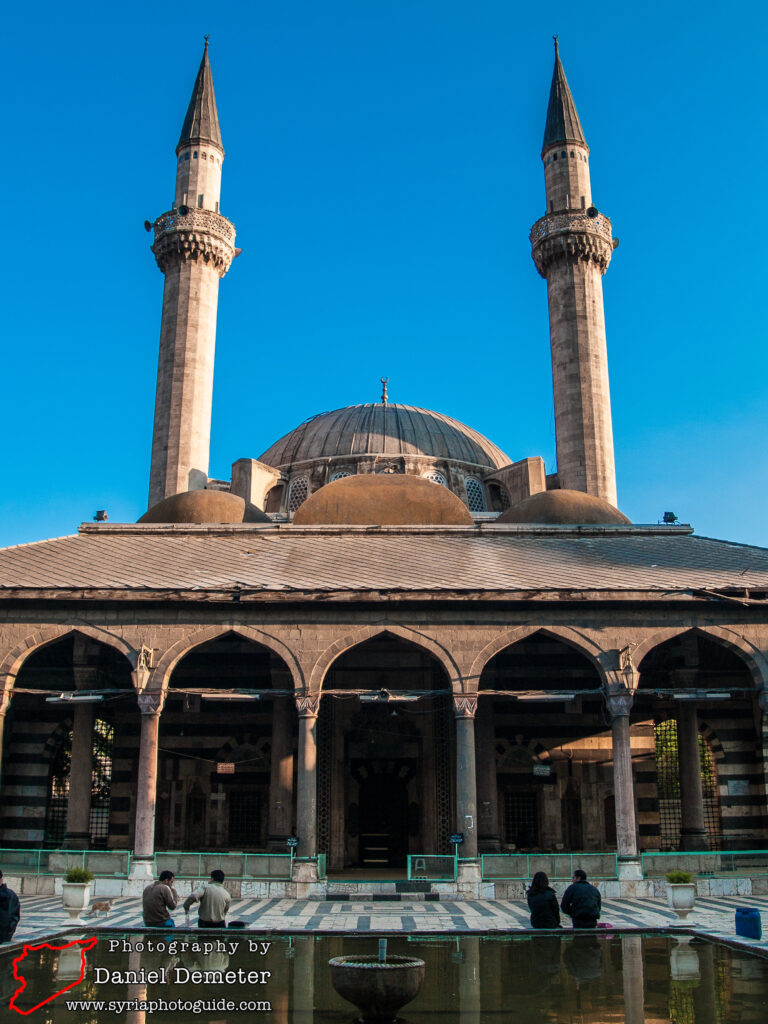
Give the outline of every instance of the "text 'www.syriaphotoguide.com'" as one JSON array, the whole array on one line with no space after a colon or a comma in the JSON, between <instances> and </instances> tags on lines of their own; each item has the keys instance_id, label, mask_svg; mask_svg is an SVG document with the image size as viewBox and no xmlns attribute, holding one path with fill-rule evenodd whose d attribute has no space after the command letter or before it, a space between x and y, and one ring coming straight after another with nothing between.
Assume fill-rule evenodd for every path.
<instances>
[{"instance_id":1,"label":"text 'www.syriaphotoguide.com'","mask_svg":"<svg viewBox=\"0 0 768 1024\"><path fill-rule=\"evenodd\" d=\"M127 1011L143 1011L147 1013L184 1011L194 1014L215 1011L240 1012L267 1012L272 1010L271 1003L265 1000L245 1000L238 1002L222 998L213 1000L156 999L148 1000L139 999L103 1001L97 1000L66 1000L67 1009L71 1011L123 1013Z\"/></svg>"}]
</instances>

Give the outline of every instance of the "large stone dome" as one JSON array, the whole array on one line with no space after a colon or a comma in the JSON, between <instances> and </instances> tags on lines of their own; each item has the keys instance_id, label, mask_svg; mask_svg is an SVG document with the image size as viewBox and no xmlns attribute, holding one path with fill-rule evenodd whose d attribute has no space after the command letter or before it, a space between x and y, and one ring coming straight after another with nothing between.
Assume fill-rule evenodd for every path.
<instances>
[{"instance_id":1,"label":"large stone dome","mask_svg":"<svg viewBox=\"0 0 768 1024\"><path fill-rule=\"evenodd\" d=\"M508 465L512 460L483 435L454 419L432 411L404 405L379 403L357 405L319 414L309 419L280 439L259 457L259 461L275 468L284 468L311 460L370 455L423 456L454 461L493 469Z\"/></svg>"},{"instance_id":2,"label":"large stone dome","mask_svg":"<svg viewBox=\"0 0 768 1024\"><path fill-rule=\"evenodd\" d=\"M270 522L269 517L259 509L239 496L228 492L199 489L180 493L169 497L152 506L138 521L139 523L158 524L220 524L264 522Z\"/></svg>"}]
</instances>

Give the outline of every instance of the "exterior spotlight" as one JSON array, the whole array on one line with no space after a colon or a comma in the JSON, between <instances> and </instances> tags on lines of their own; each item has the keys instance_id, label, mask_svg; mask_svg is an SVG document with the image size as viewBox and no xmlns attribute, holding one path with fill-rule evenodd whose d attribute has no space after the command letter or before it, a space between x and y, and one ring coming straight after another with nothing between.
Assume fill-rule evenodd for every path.
<instances>
[{"instance_id":1,"label":"exterior spotlight","mask_svg":"<svg viewBox=\"0 0 768 1024\"><path fill-rule=\"evenodd\" d=\"M108 514L106 510L97 510L92 519L96 522L108 522L109 518Z\"/></svg>"},{"instance_id":2,"label":"exterior spotlight","mask_svg":"<svg viewBox=\"0 0 768 1024\"><path fill-rule=\"evenodd\" d=\"M104 697L100 694L88 693L81 693L77 694L73 693L63 692L56 696L46 698L46 702L59 704L82 703L94 703L103 701Z\"/></svg>"},{"instance_id":3,"label":"exterior spotlight","mask_svg":"<svg viewBox=\"0 0 768 1024\"><path fill-rule=\"evenodd\" d=\"M253 701L261 701L261 694L254 692L224 692L220 693L210 692L206 692L199 695L205 700Z\"/></svg>"},{"instance_id":4,"label":"exterior spotlight","mask_svg":"<svg viewBox=\"0 0 768 1024\"><path fill-rule=\"evenodd\" d=\"M674 525L679 521L677 516L674 512L668 511L664 511L662 522L666 525Z\"/></svg>"}]
</instances>

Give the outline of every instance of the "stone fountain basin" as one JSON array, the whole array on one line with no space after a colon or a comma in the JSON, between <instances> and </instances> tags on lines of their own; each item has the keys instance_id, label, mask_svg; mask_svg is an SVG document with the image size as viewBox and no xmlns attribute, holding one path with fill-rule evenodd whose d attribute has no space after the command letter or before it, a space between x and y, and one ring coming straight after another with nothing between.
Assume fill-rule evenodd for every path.
<instances>
[{"instance_id":1,"label":"stone fountain basin","mask_svg":"<svg viewBox=\"0 0 768 1024\"><path fill-rule=\"evenodd\" d=\"M422 986L425 974L425 961L414 957L390 955L383 961L373 956L342 956L332 958L329 962L332 983L337 993L357 1007L360 1011L364 1022L392 1021L400 1008L415 998Z\"/></svg>"}]
</instances>

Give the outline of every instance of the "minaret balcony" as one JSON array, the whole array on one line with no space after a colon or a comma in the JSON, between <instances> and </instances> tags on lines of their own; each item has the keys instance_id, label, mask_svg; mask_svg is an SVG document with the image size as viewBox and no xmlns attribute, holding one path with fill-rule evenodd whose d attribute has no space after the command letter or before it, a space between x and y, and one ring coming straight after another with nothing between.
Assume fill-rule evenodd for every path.
<instances>
[{"instance_id":1,"label":"minaret balcony","mask_svg":"<svg viewBox=\"0 0 768 1024\"><path fill-rule=\"evenodd\" d=\"M588 210L573 211L567 210L548 214L538 220L533 226L530 233L533 259L541 276L546 278L550 268L563 261L581 260L594 263L603 275L608 268L613 250L619 242L612 235L611 221L593 207Z\"/></svg>"},{"instance_id":2,"label":"minaret balcony","mask_svg":"<svg viewBox=\"0 0 768 1024\"><path fill-rule=\"evenodd\" d=\"M177 210L168 211L156 219L153 225L147 226L154 228L154 241L152 249L161 270L165 272L171 263L195 261L210 265L222 276L226 273L236 253L234 246L235 238L235 227L229 220L212 210L183 208L184 212Z\"/></svg>"}]
</instances>

